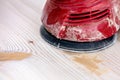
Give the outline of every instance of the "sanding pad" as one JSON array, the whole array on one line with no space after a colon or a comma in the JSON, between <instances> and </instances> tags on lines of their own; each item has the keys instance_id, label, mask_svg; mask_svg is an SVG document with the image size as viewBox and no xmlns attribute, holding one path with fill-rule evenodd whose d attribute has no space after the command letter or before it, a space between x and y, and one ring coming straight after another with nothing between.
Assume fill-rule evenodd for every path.
<instances>
[{"instance_id":1,"label":"sanding pad","mask_svg":"<svg viewBox=\"0 0 120 80\"><path fill-rule=\"evenodd\" d=\"M76 42L72 41L62 40L58 39L52 35L50 35L52 34L48 32L44 27L45 26L41 26L40 31L40 33L43 39L50 44L60 49L68 51L77 52L93 52L105 49L111 46L112 45L114 45L112 44L116 41L117 35L116 34L112 36L111 37L100 41L88 42Z\"/></svg>"}]
</instances>

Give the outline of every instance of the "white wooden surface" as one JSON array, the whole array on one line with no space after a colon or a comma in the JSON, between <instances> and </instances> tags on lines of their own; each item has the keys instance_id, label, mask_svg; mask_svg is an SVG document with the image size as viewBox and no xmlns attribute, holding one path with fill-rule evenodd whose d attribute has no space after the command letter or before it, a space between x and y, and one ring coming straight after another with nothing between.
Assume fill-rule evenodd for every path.
<instances>
[{"instance_id":1,"label":"white wooden surface","mask_svg":"<svg viewBox=\"0 0 120 80\"><path fill-rule=\"evenodd\" d=\"M0 64L0 80L120 80L120 38L118 38L117 42L111 47L105 50L99 52L91 53L93 54L88 54L82 53L84 54L73 53L62 51L59 50L54 48L49 45L41 38L39 30L40 30L40 24L41 26L40 18L42 11L43 5L45 4L45 0L0 0L0 51L3 52L21 52L32 53L32 56L23 60L17 61L1 61ZM106 70L108 70L100 75L99 76L96 72L92 72L89 68L87 68L85 64L81 64L81 63L74 60L74 58L85 54L88 58L88 56L96 56L102 60L103 61L99 64L95 64L98 66ZM29 41L33 41L33 43L29 43ZM89 59L87 62L89 63Z\"/></svg>"}]
</instances>

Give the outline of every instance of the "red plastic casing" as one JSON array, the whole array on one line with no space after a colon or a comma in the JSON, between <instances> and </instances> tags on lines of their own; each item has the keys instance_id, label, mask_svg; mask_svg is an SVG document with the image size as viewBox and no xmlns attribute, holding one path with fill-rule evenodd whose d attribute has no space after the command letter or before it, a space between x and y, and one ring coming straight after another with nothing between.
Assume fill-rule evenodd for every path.
<instances>
[{"instance_id":1,"label":"red plastic casing","mask_svg":"<svg viewBox=\"0 0 120 80\"><path fill-rule=\"evenodd\" d=\"M46 4L43 11L42 19L43 25L44 25L46 30L56 37L56 38L61 39L72 41L82 42L86 42L97 41L108 38L115 34L118 31L119 27L119 20L116 14L116 10L114 6L115 5L113 0L47 0Z\"/></svg>"}]
</instances>

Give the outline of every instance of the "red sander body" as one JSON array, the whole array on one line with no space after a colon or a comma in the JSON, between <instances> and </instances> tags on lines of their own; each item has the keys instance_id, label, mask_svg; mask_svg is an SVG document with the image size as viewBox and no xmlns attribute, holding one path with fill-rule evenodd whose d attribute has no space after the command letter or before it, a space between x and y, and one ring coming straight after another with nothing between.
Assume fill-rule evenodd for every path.
<instances>
[{"instance_id":1,"label":"red sander body","mask_svg":"<svg viewBox=\"0 0 120 80\"><path fill-rule=\"evenodd\" d=\"M115 4L115 0L47 0L47 2L44 8L42 19L43 25L41 28L41 32L43 39L44 39L49 43L57 47L68 50L77 51L94 51L103 49L111 45L115 41L116 37L115 35L118 30L119 30L119 26L120 22L118 17L117 14L117 7L113 6L117 4Z\"/></svg>"}]
</instances>

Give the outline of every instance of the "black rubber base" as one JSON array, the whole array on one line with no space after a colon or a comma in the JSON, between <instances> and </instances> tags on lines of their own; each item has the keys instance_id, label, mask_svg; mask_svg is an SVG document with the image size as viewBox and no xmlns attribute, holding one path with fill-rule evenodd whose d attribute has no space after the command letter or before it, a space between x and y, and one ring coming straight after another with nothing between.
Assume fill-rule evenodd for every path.
<instances>
[{"instance_id":1,"label":"black rubber base","mask_svg":"<svg viewBox=\"0 0 120 80\"><path fill-rule=\"evenodd\" d=\"M76 42L72 41L62 40L58 39L49 33L44 27L45 26L41 26L40 32L43 39L50 44L56 47L67 51L78 52L92 52L104 49L110 46L114 43L116 39L116 35L114 35L111 37L100 41L90 42Z\"/></svg>"}]
</instances>

